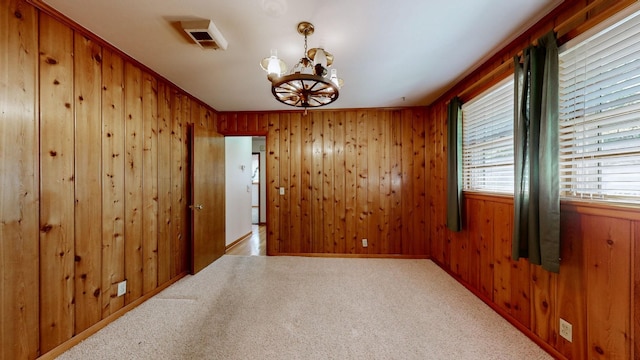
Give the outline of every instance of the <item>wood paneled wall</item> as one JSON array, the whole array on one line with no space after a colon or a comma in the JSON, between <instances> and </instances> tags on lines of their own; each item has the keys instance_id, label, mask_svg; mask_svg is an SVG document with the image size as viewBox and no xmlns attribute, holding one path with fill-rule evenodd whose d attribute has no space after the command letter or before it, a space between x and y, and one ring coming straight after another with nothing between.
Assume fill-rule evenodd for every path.
<instances>
[{"instance_id":1,"label":"wood paneled wall","mask_svg":"<svg viewBox=\"0 0 640 360\"><path fill-rule=\"evenodd\" d=\"M523 259L512 261L511 254L513 215L513 197L465 193L463 231L455 233L446 229L444 217L432 217L430 240L432 259L507 319L557 357L571 359L640 359L640 342L637 338L640 330L640 259L640 252L636 244L640 243L640 208L566 202L562 202L561 225L561 266L559 274L549 273ZM428 108L429 132L435 132L443 143L432 157L444 162L447 147L446 138L440 135L446 132L447 103L454 95L462 95L463 100L468 100L494 83L512 74L512 68L502 65L535 39L560 24L565 23L561 42L573 37L635 1L600 0L596 1L567 1L451 89ZM436 186L443 190L429 200L442 212L445 207L446 176L435 176ZM571 343L558 335L560 317L573 325L573 339ZM445 172L447 168L439 167L439 171Z\"/></svg>"},{"instance_id":2,"label":"wood paneled wall","mask_svg":"<svg viewBox=\"0 0 640 360\"><path fill-rule=\"evenodd\" d=\"M563 203L561 218L561 266L559 274L549 273L523 259L516 262L511 259L511 232L513 224L513 198L466 194L464 228L462 232L446 237L433 239L433 259L477 295L530 335L569 359L626 359L637 358L637 333L639 297L633 293L638 291L637 274L639 270L636 244L640 243L640 209L627 210L569 203ZM573 325L573 338L571 343L558 335L560 317Z\"/></svg>"},{"instance_id":3,"label":"wood paneled wall","mask_svg":"<svg viewBox=\"0 0 640 360\"><path fill-rule=\"evenodd\" d=\"M224 135L267 135L267 213L268 253L272 255L293 254L345 254L359 256L396 255L410 257L425 257L429 255L429 229L432 210L427 204L427 194L438 189L428 187L436 160L427 158L433 151L430 147L440 142L431 140L434 134L426 132L425 108L393 109L310 111L305 115L300 112L220 113L218 129ZM368 238L368 247L364 248L361 241ZM280 187L284 188L284 195L280 194Z\"/></svg>"},{"instance_id":4,"label":"wood paneled wall","mask_svg":"<svg viewBox=\"0 0 640 360\"><path fill-rule=\"evenodd\" d=\"M99 41L20 0L2 0L0 8L0 166L0 359L32 359L44 354L136 301L179 278L188 270L187 195L188 180L187 125L193 123L216 125L215 112L140 65ZM117 283L127 279L127 294L117 298Z\"/></svg>"},{"instance_id":5,"label":"wood paneled wall","mask_svg":"<svg viewBox=\"0 0 640 360\"><path fill-rule=\"evenodd\" d=\"M416 109L403 111L400 122L394 120L382 138L375 130L382 110L310 112L306 118L296 113L224 113L220 115L219 130L230 135L267 135L269 198L269 236L279 239L269 245L271 254L321 252L350 254L350 246L324 246L327 235L356 245L353 254L361 253L358 240L371 230L371 221L378 225L374 205L386 206L383 183L386 160L382 155L369 156L370 147L386 149L375 141L391 139L392 148L399 133L403 140L399 149L390 152L391 164L395 164L393 154L400 153L401 187L392 189L401 193L400 232L391 232L391 237L400 234L403 254L422 254L411 249L416 236L424 230L430 248L424 252L503 316L557 357L571 359L640 359L640 247L640 209L567 203L562 204L562 263L559 275L549 273L523 259L516 262L511 259L511 241L513 221L513 200L509 197L466 194L464 230L455 234L446 229L446 104L455 94L469 100L494 83L512 74L511 67L502 65L534 40L555 27L561 25L561 41L565 41L588 29L607 17L634 2L630 0L565 1L565 2L453 87L424 111ZM335 222L343 213L334 206L342 200L342 171L347 179L355 173L355 186L352 179L345 182L346 205L356 195L355 240ZM569 342L558 335L560 317L573 325L573 341ZM424 155L404 140L406 131L414 131L412 142L424 136ZM353 119L358 132L351 137L349 124L344 132L335 125L337 119ZM386 215L395 220L394 200L390 200ZM408 120L407 112L418 112L422 121ZM290 196L279 196L277 190L282 182ZM340 182L326 188L330 181L337 174ZM407 198L416 201L415 206L404 207ZM350 229L351 217L346 216L344 228ZM304 245L296 243L295 238L305 239ZM329 209L325 208L332 198L335 204ZM306 134L298 141L299 128ZM416 213L425 214L423 219L416 218ZM334 141L325 142L325 136ZM361 145L366 153L359 152Z\"/></svg>"}]
</instances>

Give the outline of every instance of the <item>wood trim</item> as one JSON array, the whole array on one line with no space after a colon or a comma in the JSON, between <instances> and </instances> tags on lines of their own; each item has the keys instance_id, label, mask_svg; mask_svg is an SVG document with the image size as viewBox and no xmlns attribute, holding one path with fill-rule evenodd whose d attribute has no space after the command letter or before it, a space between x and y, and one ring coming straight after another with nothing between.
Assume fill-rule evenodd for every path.
<instances>
[{"instance_id":1,"label":"wood trim","mask_svg":"<svg viewBox=\"0 0 640 360\"><path fill-rule=\"evenodd\" d=\"M505 73L513 71L513 61L504 61L499 65L483 76L478 80L463 90L457 96L461 98L471 94L474 90L487 86L490 80L495 80L500 75L500 80L507 77Z\"/></svg>"},{"instance_id":2,"label":"wood trim","mask_svg":"<svg viewBox=\"0 0 640 360\"><path fill-rule=\"evenodd\" d=\"M88 338L111 323L115 321L123 315L132 310L170 286L187 275L187 272L183 272L177 276L127 305L83 331L82 332L49 351L36 359L41 360L52 360L56 358L66 351Z\"/></svg>"},{"instance_id":3,"label":"wood trim","mask_svg":"<svg viewBox=\"0 0 640 360\"><path fill-rule=\"evenodd\" d=\"M251 237L253 232L252 231L240 237L236 240L230 244L225 247L225 252L237 245L244 240Z\"/></svg>"},{"instance_id":4,"label":"wood trim","mask_svg":"<svg viewBox=\"0 0 640 360\"><path fill-rule=\"evenodd\" d=\"M571 212L576 213L611 217L631 220L640 221L640 205L629 203L621 203L586 200L561 199L561 212ZM470 192L464 192L464 198L471 200L482 200L503 203L513 204L513 195L493 194Z\"/></svg>"},{"instance_id":5,"label":"wood trim","mask_svg":"<svg viewBox=\"0 0 640 360\"><path fill-rule=\"evenodd\" d=\"M291 114L298 113L304 116L311 116L313 113L318 112L353 111L357 111L362 110L362 111L371 110L371 108L350 108L346 109L316 108L311 109L307 109L306 114L304 110L264 110L242 111L219 111L218 114L221 115L234 115L253 114L257 115L264 114ZM423 108L426 106L398 106L396 107L377 107L374 109L383 111L400 110L413 110L417 108ZM38 0L31 0L36 1Z\"/></svg>"},{"instance_id":6,"label":"wood trim","mask_svg":"<svg viewBox=\"0 0 640 360\"><path fill-rule=\"evenodd\" d=\"M571 28L565 28L570 25L581 17L585 15L596 7L602 5L606 0L596 0L591 3L580 10L559 24L554 27L554 31L558 34L558 37L561 37L573 29Z\"/></svg>"},{"instance_id":7,"label":"wood trim","mask_svg":"<svg viewBox=\"0 0 640 360\"><path fill-rule=\"evenodd\" d=\"M513 195L505 194L491 194L475 192L463 192L463 199L478 200L485 200L495 202L505 203L509 204L513 204L513 199L514 201Z\"/></svg>"},{"instance_id":8,"label":"wood trim","mask_svg":"<svg viewBox=\"0 0 640 360\"><path fill-rule=\"evenodd\" d=\"M553 27L553 31L557 33L557 37L560 45L581 34L605 20L614 14L633 4L639 1L630 2L622 1L612 5L601 13L593 17L588 19L582 24L572 26L579 19L598 7L605 5L612 0L594 0L594 1ZM457 93L459 98L467 97L472 94L475 95L477 90L486 88L494 84L496 80L501 80L509 73L513 71L513 62L506 59L506 54L505 53L501 63L484 75ZM558 12L562 6L560 5L538 23L544 23L549 16L554 17L554 13ZM513 56L521 56L523 52L522 48ZM537 44L537 38L530 41L531 46ZM490 60L477 68L481 69L492 60ZM505 49L512 47L509 44ZM516 43L518 39L511 43ZM464 80L458 83L463 83ZM437 99L434 103L439 101Z\"/></svg>"},{"instance_id":9,"label":"wood trim","mask_svg":"<svg viewBox=\"0 0 640 360\"><path fill-rule=\"evenodd\" d=\"M640 206L629 204L621 204L572 200L561 201L561 212L572 212L582 214L596 215L631 220L640 221Z\"/></svg>"},{"instance_id":10,"label":"wood trim","mask_svg":"<svg viewBox=\"0 0 640 360\"><path fill-rule=\"evenodd\" d=\"M277 253L268 255L272 256L294 256L309 257L332 258L377 258L400 259L426 259L428 260L432 258L427 255L406 255L384 254L345 254L323 253Z\"/></svg>"}]
</instances>

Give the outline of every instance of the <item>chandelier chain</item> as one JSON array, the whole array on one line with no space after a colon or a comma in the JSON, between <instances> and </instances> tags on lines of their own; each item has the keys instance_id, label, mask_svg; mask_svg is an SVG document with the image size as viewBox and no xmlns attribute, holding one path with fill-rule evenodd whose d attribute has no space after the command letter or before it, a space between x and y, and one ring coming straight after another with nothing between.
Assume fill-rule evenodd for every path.
<instances>
[{"instance_id":1,"label":"chandelier chain","mask_svg":"<svg viewBox=\"0 0 640 360\"><path fill-rule=\"evenodd\" d=\"M304 45L304 52L303 57L306 58L307 56L307 34L305 31L304 40L305 38Z\"/></svg>"}]
</instances>

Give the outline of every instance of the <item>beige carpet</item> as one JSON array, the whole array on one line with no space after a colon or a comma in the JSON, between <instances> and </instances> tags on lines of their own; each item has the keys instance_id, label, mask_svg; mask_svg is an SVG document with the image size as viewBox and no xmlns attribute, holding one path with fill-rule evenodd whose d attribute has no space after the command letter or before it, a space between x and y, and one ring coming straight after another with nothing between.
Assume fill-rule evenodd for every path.
<instances>
[{"instance_id":1,"label":"beige carpet","mask_svg":"<svg viewBox=\"0 0 640 360\"><path fill-rule=\"evenodd\" d=\"M62 355L59 359L485 359L551 359L551 357L429 260L360 259L286 257L251 257L226 255L195 276L186 277Z\"/></svg>"}]
</instances>

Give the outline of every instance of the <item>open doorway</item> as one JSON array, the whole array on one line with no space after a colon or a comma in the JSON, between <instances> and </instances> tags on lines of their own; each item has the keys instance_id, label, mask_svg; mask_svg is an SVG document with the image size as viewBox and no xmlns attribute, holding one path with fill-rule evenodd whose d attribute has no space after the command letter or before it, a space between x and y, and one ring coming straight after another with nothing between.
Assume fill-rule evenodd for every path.
<instances>
[{"instance_id":1,"label":"open doorway","mask_svg":"<svg viewBox=\"0 0 640 360\"><path fill-rule=\"evenodd\" d=\"M252 175L251 180L252 184L251 193L251 211L252 225L259 225L260 223L260 161L260 153L252 152Z\"/></svg>"},{"instance_id":2,"label":"open doorway","mask_svg":"<svg viewBox=\"0 0 640 360\"><path fill-rule=\"evenodd\" d=\"M266 208L266 136L226 136L225 141L226 215L227 232L226 237L226 255L266 255L266 225L267 221Z\"/></svg>"},{"instance_id":3,"label":"open doorway","mask_svg":"<svg viewBox=\"0 0 640 360\"><path fill-rule=\"evenodd\" d=\"M267 219L266 202L267 204L266 195L267 195L266 188L266 136L252 136L252 158L258 153L258 163L257 180L258 184L257 189L257 200L259 209L258 212L258 225L266 225Z\"/></svg>"}]
</instances>

